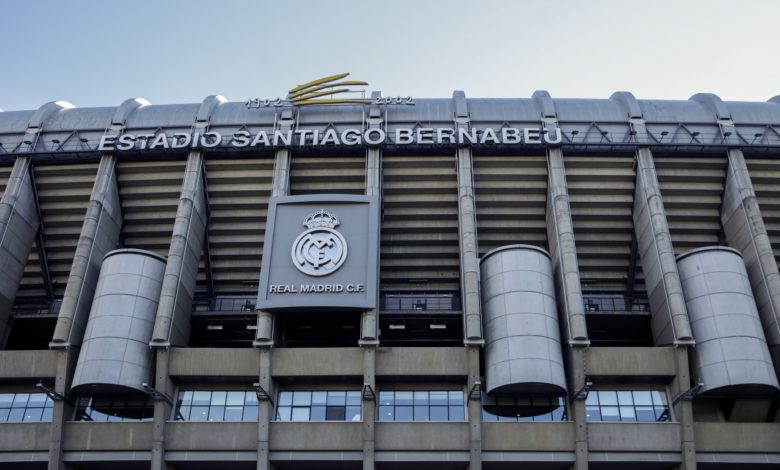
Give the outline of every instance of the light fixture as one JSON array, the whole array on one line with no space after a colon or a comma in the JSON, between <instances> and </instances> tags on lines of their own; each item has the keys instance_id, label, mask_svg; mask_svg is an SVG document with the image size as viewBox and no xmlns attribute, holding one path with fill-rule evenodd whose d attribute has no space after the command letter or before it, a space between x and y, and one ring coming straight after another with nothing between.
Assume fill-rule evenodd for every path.
<instances>
[{"instance_id":1,"label":"light fixture","mask_svg":"<svg viewBox=\"0 0 780 470\"><path fill-rule=\"evenodd\" d=\"M141 385L145 393L155 401L165 401L168 405L173 406L173 403L170 397L154 388L147 383L142 383Z\"/></svg>"},{"instance_id":2,"label":"light fixture","mask_svg":"<svg viewBox=\"0 0 780 470\"><path fill-rule=\"evenodd\" d=\"M586 378L585 384L576 392L572 396L572 400L583 400L587 399L589 392L594 384Z\"/></svg>"},{"instance_id":3,"label":"light fixture","mask_svg":"<svg viewBox=\"0 0 780 470\"><path fill-rule=\"evenodd\" d=\"M447 328L446 324L442 324L432 323L429 325L430 329L445 329Z\"/></svg>"},{"instance_id":4,"label":"light fixture","mask_svg":"<svg viewBox=\"0 0 780 470\"><path fill-rule=\"evenodd\" d=\"M364 400L370 401L374 401L376 397L374 391L369 383L365 383L363 386L362 395Z\"/></svg>"},{"instance_id":5,"label":"light fixture","mask_svg":"<svg viewBox=\"0 0 780 470\"><path fill-rule=\"evenodd\" d=\"M481 400L481 384L482 386L481 380L475 380L475 381L471 389L468 394L469 401L470 400Z\"/></svg>"},{"instance_id":6,"label":"light fixture","mask_svg":"<svg viewBox=\"0 0 780 470\"><path fill-rule=\"evenodd\" d=\"M52 401L64 401L65 397L51 388L46 385L41 381L40 381L34 386L39 390L46 394Z\"/></svg>"},{"instance_id":7,"label":"light fixture","mask_svg":"<svg viewBox=\"0 0 780 470\"><path fill-rule=\"evenodd\" d=\"M405 329L405 325L403 324L392 324L388 325L388 328L392 330L403 330Z\"/></svg>"},{"instance_id":8,"label":"light fixture","mask_svg":"<svg viewBox=\"0 0 780 470\"><path fill-rule=\"evenodd\" d=\"M207 325L207 330L223 330L223 326L221 325Z\"/></svg>"},{"instance_id":9,"label":"light fixture","mask_svg":"<svg viewBox=\"0 0 780 470\"><path fill-rule=\"evenodd\" d=\"M686 401L690 401L694 399L698 394L700 394L704 386L704 383L700 382L690 389L686 391L682 392L675 397L672 402L672 406L674 406L681 401L685 400Z\"/></svg>"},{"instance_id":10,"label":"light fixture","mask_svg":"<svg viewBox=\"0 0 780 470\"><path fill-rule=\"evenodd\" d=\"M247 326L246 324L246 329L249 330L256 330L257 328L258 327L254 324L248 324Z\"/></svg>"},{"instance_id":11,"label":"light fixture","mask_svg":"<svg viewBox=\"0 0 780 470\"><path fill-rule=\"evenodd\" d=\"M268 401L273 407L273 402L272 398L268 393L261 385L260 383L253 383L253 387L256 393L258 401Z\"/></svg>"}]
</instances>

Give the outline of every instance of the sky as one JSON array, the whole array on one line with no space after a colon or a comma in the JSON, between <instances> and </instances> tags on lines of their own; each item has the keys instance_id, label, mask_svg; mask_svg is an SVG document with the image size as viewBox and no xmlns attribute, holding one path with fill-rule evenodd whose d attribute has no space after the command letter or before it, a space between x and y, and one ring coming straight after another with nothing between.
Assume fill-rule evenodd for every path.
<instances>
[{"instance_id":1,"label":"sky","mask_svg":"<svg viewBox=\"0 0 780 470\"><path fill-rule=\"evenodd\" d=\"M698 92L713 92L726 101L763 101L780 94L780 0L639 1L619 0L539 1L465 0L320 1L200 0L65 1L3 0L0 27L0 110L35 109L47 101L66 100L79 107L116 106L127 98L142 97L154 104L199 102L208 95L220 94L232 101L282 96L295 85L332 74L350 71L352 79L368 81L370 90L381 90L385 96L451 97L453 90L464 90L467 97L528 97L536 90L547 90L555 98L608 98L614 91L629 90L639 99L686 99Z\"/></svg>"}]
</instances>

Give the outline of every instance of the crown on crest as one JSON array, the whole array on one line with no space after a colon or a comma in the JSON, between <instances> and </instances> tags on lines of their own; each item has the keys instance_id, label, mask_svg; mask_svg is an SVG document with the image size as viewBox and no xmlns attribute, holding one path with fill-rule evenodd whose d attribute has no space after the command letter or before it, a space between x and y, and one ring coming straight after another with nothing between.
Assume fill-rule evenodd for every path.
<instances>
[{"instance_id":1,"label":"crown on crest","mask_svg":"<svg viewBox=\"0 0 780 470\"><path fill-rule=\"evenodd\" d=\"M334 228L340 224L338 217L334 214L323 209L321 209L308 215L303 221L303 225L310 229L322 227Z\"/></svg>"}]
</instances>

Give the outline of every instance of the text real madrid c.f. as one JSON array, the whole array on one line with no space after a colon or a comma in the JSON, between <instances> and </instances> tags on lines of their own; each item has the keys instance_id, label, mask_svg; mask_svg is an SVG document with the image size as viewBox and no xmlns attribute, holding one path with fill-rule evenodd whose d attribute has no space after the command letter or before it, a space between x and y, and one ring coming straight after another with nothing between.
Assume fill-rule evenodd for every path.
<instances>
[{"instance_id":1,"label":"text real madrid c.f.","mask_svg":"<svg viewBox=\"0 0 780 470\"><path fill-rule=\"evenodd\" d=\"M377 146L389 144L400 145L430 145L453 144L461 145L520 144L559 144L563 141L560 128L553 135L539 127L515 128L511 127L478 129L417 127L415 128L398 128L388 132L381 128L363 129L350 128L340 131L333 129L301 129L284 131L278 130L270 132L262 131L255 133L243 130L238 131L227 137L216 131L167 134L163 132L158 133L138 134L105 135L101 138L98 150L105 151L156 150L199 148L207 149L224 147L241 148L287 147L294 146L358 146L362 145Z\"/></svg>"}]
</instances>

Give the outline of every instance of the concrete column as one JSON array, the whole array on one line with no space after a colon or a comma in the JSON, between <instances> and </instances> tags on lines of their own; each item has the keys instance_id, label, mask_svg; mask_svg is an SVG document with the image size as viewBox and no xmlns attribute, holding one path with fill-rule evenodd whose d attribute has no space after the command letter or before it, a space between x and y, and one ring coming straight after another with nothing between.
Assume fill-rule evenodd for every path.
<instances>
[{"instance_id":1,"label":"concrete column","mask_svg":"<svg viewBox=\"0 0 780 470\"><path fill-rule=\"evenodd\" d=\"M50 347L55 348L64 348L81 343L86 326L103 258L109 252L119 247L123 219L115 172L115 156L105 154L101 158L92 192L74 257L55 331Z\"/></svg>"},{"instance_id":2,"label":"concrete column","mask_svg":"<svg viewBox=\"0 0 780 470\"><path fill-rule=\"evenodd\" d=\"M480 470L482 461L482 439L481 435L482 407L481 400L471 399L471 395L470 391L474 389L476 382L480 380L480 355L481 347L478 345L467 345L468 376L467 381L466 399L467 407L467 416L469 423L469 437L470 441L469 450L470 455L469 470Z\"/></svg>"},{"instance_id":3,"label":"concrete column","mask_svg":"<svg viewBox=\"0 0 780 470\"><path fill-rule=\"evenodd\" d=\"M693 339L669 230L652 154L649 148L642 146L637 149L636 160L636 185L633 215L635 232L652 313L652 329L656 345L683 344L694 344Z\"/></svg>"},{"instance_id":4,"label":"concrete column","mask_svg":"<svg viewBox=\"0 0 780 470\"><path fill-rule=\"evenodd\" d=\"M381 208L382 188L382 174L381 149L377 146L367 148L366 155L365 180L365 194L369 196L374 196L379 198ZM363 311L361 318L361 332L360 345L378 345L379 341L379 326L377 309ZM369 114L367 121L368 129L380 129L383 119L379 105L372 105L369 110ZM381 97L381 93L376 91L372 93L372 102L377 98ZM377 305L380 290L378 284L377 286ZM377 238L380 238L381 230L377 232ZM377 274L377 284L380 282L380 276ZM381 209L376 216L381 217ZM377 262L377 271L379 268L379 262ZM377 227L381 227L381 219L380 222Z\"/></svg>"},{"instance_id":5,"label":"concrete column","mask_svg":"<svg viewBox=\"0 0 780 470\"><path fill-rule=\"evenodd\" d=\"M271 402L267 400L259 401L258 426L257 465L257 470L271 470L269 458L270 452L270 423L273 419L272 415L274 408ZM262 348L257 351L260 355L259 385L271 396L274 397L274 390L272 389L271 368L272 350L269 348Z\"/></svg>"},{"instance_id":6,"label":"concrete column","mask_svg":"<svg viewBox=\"0 0 780 470\"><path fill-rule=\"evenodd\" d=\"M207 219L204 184L203 157L200 151L192 151L188 157L176 218L173 231L153 334L150 344L157 347L180 346L186 345L189 338L192 303L196 286L199 260L203 249Z\"/></svg>"},{"instance_id":7,"label":"concrete column","mask_svg":"<svg viewBox=\"0 0 780 470\"><path fill-rule=\"evenodd\" d=\"M589 345L581 288L581 285L566 178L563 156L560 148L548 148L548 190L546 215L547 237L553 267L556 289L559 317L563 323L563 330L568 336L562 339L570 344Z\"/></svg>"},{"instance_id":8,"label":"concrete column","mask_svg":"<svg viewBox=\"0 0 780 470\"><path fill-rule=\"evenodd\" d=\"M40 223L37 208L31 176L31 162L29 156L19 156L16 160L4 192L0 201L0 268L0 346L4 345L11 312L17 291L23 276L25 265Z\"/></svg>"},{"instance_id":9,"label":"concrete column","mask_svg":"<svg viewBox=\"0 0 780 470\"><path fill-rule=\"evenodd\" d=\"M364 395L363 402L363 427L362 431L363 447L363 470L375 470L375 429L376 407L378 396L375 377L376 363L376 348L372 347L367 347L363 349L363 380L364 386L368 385L374 393L373 399L367 399Z\"/></svg>"},{"instance_id":10,"label":"concrete column","mask_svg":"<svg viewBox=\"0 0 780 470\"><path fill-rule=\"evenodd\" d=\"M696 470L696 455L694 433L694 424L692 406L692 401L688 400L681 400L674 407L675 416L679 423L681 430L682 463L679 470ZM679 346L675 348L675 357L676 375L670 385L671 396L676 397L687 391L691 388L691 380L688 356L688 346Z\"/></svg>"},{"instance_id":11,"label":"concrete column","mask_svg":"<svg viewBox=\"0 0 780 470\"><path fill-rule=\"evenodd\" d=\"M458 210L461 292L464 323L464 344L471 345L484 345L482 330L481 306L478 271L478 251L477 244L475 200L473 186L473 165L471 148L467 146L460 146L456 152L456 161L458 184ZM455 107L455 126L459 129L468 129L470 125L470 120L464 91L456 91L452 94Z\"/></svg>"},{"instance_id":12,"label":"concrete column","mask_svg":"<svg viewBox=\"0 0 780 470\"><path fill-rule=\"evenodd\" d=\"M286 196L290 194L290 175L291 153L289 148L276 149L273 176L271 197ZM267 311L257 310L257 316L256 338L252 344L256 347L269 347L273 346L273 314ZM291 108L282 110L278 121L280 130L285 132L293 128L295 123L295 119Z\"/></svg>"},{"instance_id":13,"label":"concrete column","mask_svg":"<svg viewBox=\"0 0 780 470\"><path fill-rule=\"evenodd\" d=\"M169 376L169 362L170 348L156 348L156 367L154 388L161 393L170 398L171 403L161 400L154 400L154 417L152 435L151 464L151 470L166 470L168 467L165 461L165 424L170 419L172 412L172 407L176 404L175 386Z\"/></svg>"},{"instance_id":14,"label":"concrete column","mask_svg":"<svg viewBox=\"0 0 780 470\"><path fill-rule=\"evenodd\" d=\"M729 246L740 251L744 260L768 345L774 361L775 370L780 374L780 275L774 255L743 154L740 149L733 148L728 151L728 168L721 212L721 221Z\"/></svg>"},{"instance_id":15,"label":"concrete column","mask_svg":"<svg viewBox=\"0 0 780 470\"><path fill-rule=\"evenodd\" d=\"M574 470L588 470L588 432L585 399L576 399L570 401L569 406L570 418L575 424L575 459ZM569 365L569 383L571 388L569 396L575 394L585 386L587 378L586 366L588 349L580 347L569 347L567 357Z\"/></svg>"},{"instance_id":16,"label":"concrete column","mask_svg":"<svg viewBox=\"0 0 780 470\"><path fill-rule=\"evenodd\" d=\"M75 368L80 349L77 345L67 349L57 350L57 365L54 390L58 393L66 397L66 400L55 401L53 407L48 462L47 470L65 470L66 466L63 461L64 423L72 419L75 404L72 400L72 396L70 392L70 386L72 378L72 373Z\"/></svg>"}]
</instances>

